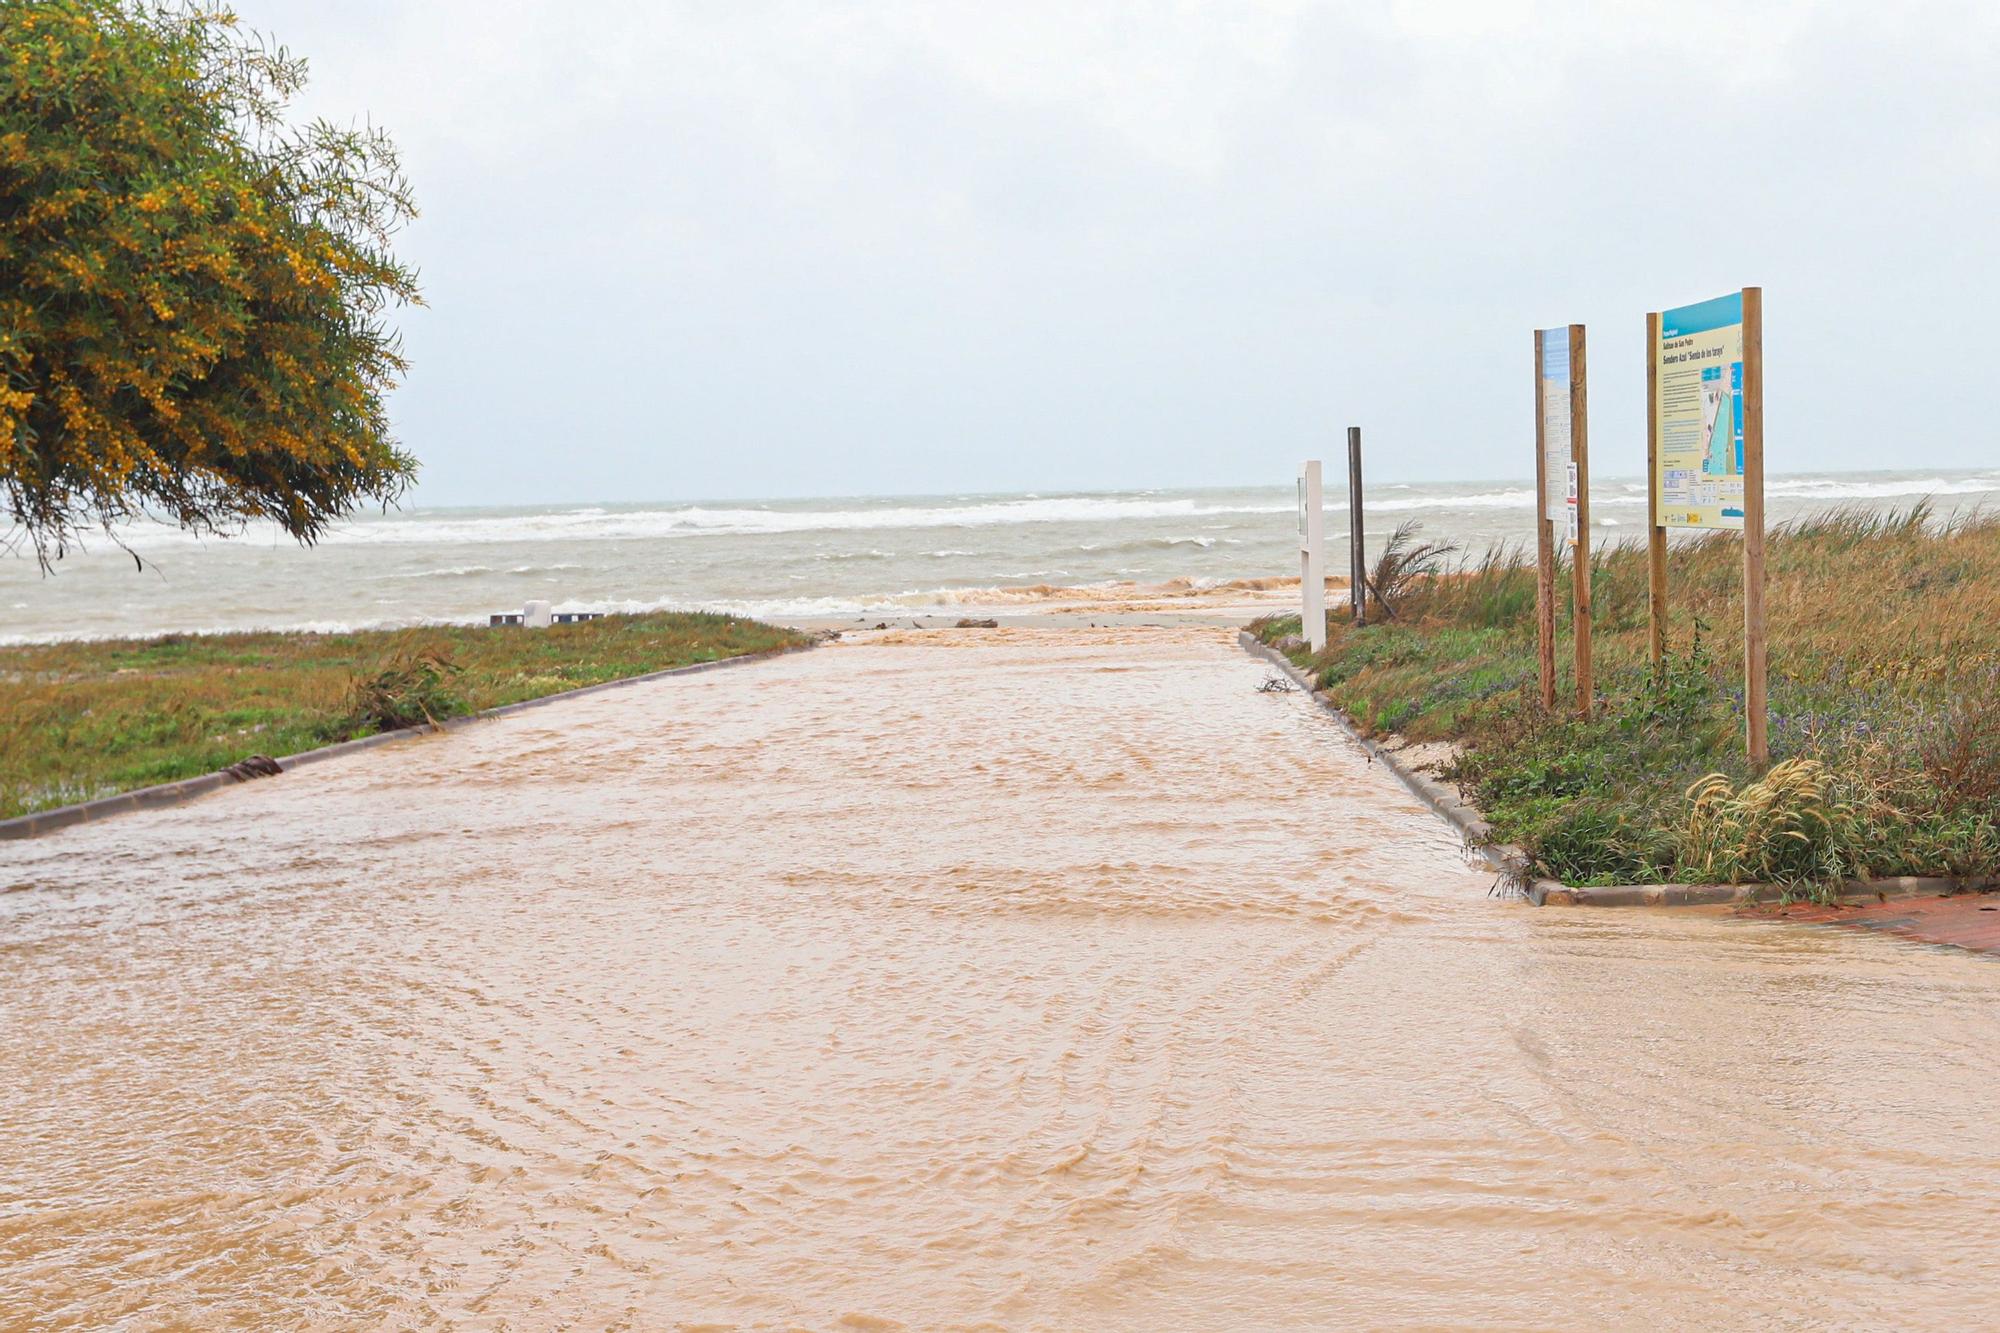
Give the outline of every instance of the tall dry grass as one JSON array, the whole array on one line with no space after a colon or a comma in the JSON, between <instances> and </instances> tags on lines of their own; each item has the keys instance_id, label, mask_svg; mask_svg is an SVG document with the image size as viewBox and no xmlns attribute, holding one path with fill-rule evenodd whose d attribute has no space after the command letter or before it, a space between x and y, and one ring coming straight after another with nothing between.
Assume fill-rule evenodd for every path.
<instances>
[{"instance_id":1,"label":"tall dry grass","mask_svg":"<svg viewBox=\"0 0 2000 1333\"><path fill-rule=\"evenodd\" d=\"M1669 554L1668 671L1656 675L1649 660L1647 558L1643 545L1605 545L1590 553L1598 711L1589 721L1539 709L1533 557L1525 548L1503 547L1406 582L1393 621L1357 628L1332 617L1327 649L1308 665L1363 726L1466 746L1457 775L1480 799L1502 834L1544 854L1545 866L1577 880L1709 875L1739 879L1790 861L1749 835L1726 857L1711 814L1721 792L1777 801L1772 828L1797 817L1785 844L1814 818L1807 796L1852 819L1837 826L1852 836L1815 862L1824 872L2000 874L2000 515L1971 511L1945 516L1924 503L1894 515L1840 509L1775 526L1768 535L1766 603L1773 759L1821 766L1781 770L1827 774L1826 790L1749 771L1742 754L1742 545L1734 534L1712 533L1673 543ZM1571 698L1570 570L1565 560L1557 578L1559 698ZM1267 621L1261 632L1276 638L1289 626Z\"/></svg>"}]
</instances>

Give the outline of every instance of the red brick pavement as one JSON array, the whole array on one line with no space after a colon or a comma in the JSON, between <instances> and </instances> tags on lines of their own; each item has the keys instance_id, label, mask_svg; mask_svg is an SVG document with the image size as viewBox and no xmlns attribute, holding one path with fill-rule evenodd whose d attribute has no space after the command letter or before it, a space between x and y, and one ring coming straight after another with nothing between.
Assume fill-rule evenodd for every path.
<instances>
[{"instance_id":1,"label":"red brick pavement","mask_svg":"<svg viewBox=\"0 0 2000 1333\"><path fill-rule=\"evenodd\" d=\"M1802 903L1783 907L1750 907L1739 910L1741 915L1877 930L1919 942L1948 945L1983 953L2000 955L2000 892L1973 892L1941 897L1903 898L1863 905L1822 906Z\"/></svg>"}]
</instances>

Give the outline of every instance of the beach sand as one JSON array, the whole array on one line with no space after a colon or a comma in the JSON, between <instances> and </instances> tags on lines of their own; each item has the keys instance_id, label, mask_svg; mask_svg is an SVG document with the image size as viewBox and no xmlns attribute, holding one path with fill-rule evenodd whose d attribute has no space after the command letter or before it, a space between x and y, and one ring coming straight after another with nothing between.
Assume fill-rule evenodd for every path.
<instances>
[{"instance_id":1,"label":"beach sand","mask_svg":"<svg viewBox=\"0 0 2000 1333\"><path fill-rule=\"evenodd\" d=\"M1122 582L1089 586L1042 585L975 590L944 613L815 617L787 621L805 629L853 631L872 627L955 628L961 620L996 620L1001 626L1075 629L1106 626L1199 625L1213 627L1239 627L1258 617L1300 610L1299 578L1274 577L1213 581L1184 578L1153 584ZM1327 606L1346 603L1348 583L1346 579L1327 579Z\"/></svg>"}]
</instances>

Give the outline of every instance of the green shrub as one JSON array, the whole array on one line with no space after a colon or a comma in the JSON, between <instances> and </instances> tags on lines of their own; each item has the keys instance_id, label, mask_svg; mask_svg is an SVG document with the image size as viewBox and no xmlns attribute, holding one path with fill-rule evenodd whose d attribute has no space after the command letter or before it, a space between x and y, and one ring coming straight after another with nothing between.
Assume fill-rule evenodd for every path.
<instances>
[{"instance_id":1,"label":"green shrub","mask_svg":"<svg viewBox=\"0 0 2000 1333\"><path fill-rule=\"evenodd\" d=\"M1534 839L1541 863L1551 875L1569 884L1658 883L1668 879L1675 864L1674 839L1650 819L1595 803L1559 804L1552 816L1536 830Z\"/></svg>"}]
</instances>

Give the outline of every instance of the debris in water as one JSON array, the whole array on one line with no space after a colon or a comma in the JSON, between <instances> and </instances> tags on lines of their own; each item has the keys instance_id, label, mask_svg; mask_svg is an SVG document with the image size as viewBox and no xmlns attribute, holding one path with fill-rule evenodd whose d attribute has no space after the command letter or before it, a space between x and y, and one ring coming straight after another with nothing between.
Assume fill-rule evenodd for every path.
<instances>
[{"instance_id":1,"label":"debris in water","mask_svg":"<svg viewBox=\"0 0 2000 1333\"><path fill-rule=\"evenodd\" d=\"M254 754L248 758L220 770L238 781L248 781L263 777L276 776L284 771L274 758L260 754Z\"/></svg>"}]
</instances>

